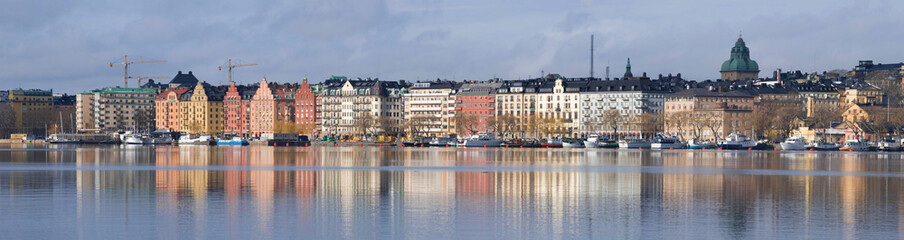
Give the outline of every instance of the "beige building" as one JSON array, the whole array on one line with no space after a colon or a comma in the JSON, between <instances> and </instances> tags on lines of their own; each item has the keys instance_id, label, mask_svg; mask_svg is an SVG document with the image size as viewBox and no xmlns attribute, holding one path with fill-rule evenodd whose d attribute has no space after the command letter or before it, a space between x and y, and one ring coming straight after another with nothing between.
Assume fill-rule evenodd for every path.
<instances>
[{"instance_id":1,"label":"beige building","mask_svg":"<svg viewBox=\"0 0 904 240\"><path fill-rule=\"evenodd\" d=\"M576 87L568 87L569 83L562 78L557 78L553 81L545 81L539 88L537 96L537 114L539 118L545 119L561 123L561 126L555 126L560 129L554 130L564 136L571 136L576 133L579 126L579 108L580 102L579 93L580 89Z\"/></svg>"},{"instance_id":2,"label":"beige building","mask_svg":"<svg viewBox=\"0 0 904 240\"><path fill-rule=\"evenodd\" d=\"M144 88L120 88L116 87L82 93L76 96L76 107L77 125L79 130L94 129L146 130L152 130L156 126L149 125L153 121L154 109L154 103L156 92L154 89Z\"/></svg>"},{"instance_id":3,"label":"beige building","mask_svg":"<svg viewBox=\"0 0 904 240\"><path fill-rule=\"evenodd\" d=\"M364 80L360 79L350 80L344 77L334 77L324 82L326 86L322 96L322 117L321 132L328 135L358 135L364 131L356 127L356 123L366 122L365 119L373 119L372 123L360 125L358 126L368 126L367 135L382 134L392 134L400 132L404 110L404 102L402 96L403 86L398 82L373 80L369 79Z\"/></svg>"},{"instance_id":4,"label":"beige building","mask_svg":"<svg viewBox=\"0 0 904 240\"><path fill-rule=\"evenodd\" d=\"M745 121L754 109L756 96L750 93L742 91L731 91L727 92L713 91L701 88L694 88L667 95L664 102L665 121L664 132L669 135L678 136L684 139L700 138L705 139L714 139L726 137L730 133L736 132L740 134L746 134L744 127Z\"/></svg>"},{"instance_id":5,"label":"beige building","mask_svg":"<svg viewBox=\"0 0 904 240\"><path fill-rule=\"evenodd\" d=\"M415 127L422 136L440 136L455 133L454 123L455 111L455 100L454 96L460 84L447 81L438 81L436 82L423 82L413 83L406 93L403 94L404 102L404 118L405 122L409 123L409 127Z\"/></svg>"},{"instance_id":6,"label":"beige building","mask_svg":"<svg viewBox=\"0 0 904 240\"><path fill-rule=\"evenodd\" d=\"M532 133L536 131L527 128L537 115L538 100L537 96L539 87L542 82L533 80L512 80L503 82L500 88L497 89L496 96L496 114L497 118L508 115L516 118L516 136L521 137L527 137L526 133Z\"/></svg>"}]
</instances>

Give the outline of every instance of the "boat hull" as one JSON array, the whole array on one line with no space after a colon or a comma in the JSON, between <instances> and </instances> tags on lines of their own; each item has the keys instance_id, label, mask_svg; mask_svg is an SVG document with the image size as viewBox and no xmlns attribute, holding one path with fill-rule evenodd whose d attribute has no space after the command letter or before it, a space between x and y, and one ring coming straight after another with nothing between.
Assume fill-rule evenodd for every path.
<instances>
[{"instance_id":1,"label":"boat hull","mask_svg":"<svg viewBox=\"0 0 904 240\"><path fill-rule=\"evenodd\" d=\"M788 151L795 150L806 150L807 148L807 146L805 144L801 143L786 143L784 142L780 144L782 150L790 150Z\"/></svg>"},{"instance_id":2,"label":"boat hull","mask_svg":"<svg viewBox=\"0 0 904 240\"><path fill-rule=\"evenodd\" d=\"M651 149L681 149L685 148L685 145L681 143L651 143L650 146Z\"/></svg>"},{"instance_id":3,"label":"boat hull","mask_svg":"<svg viewBox=\"0 0 904 240\"><path fill-rule=\"evenodd\" d=\"M463 147L500 147L502 143L502 140L495 139L493 140L466 140L461 143L462 148Z\"/></svg>"}]
</instances>

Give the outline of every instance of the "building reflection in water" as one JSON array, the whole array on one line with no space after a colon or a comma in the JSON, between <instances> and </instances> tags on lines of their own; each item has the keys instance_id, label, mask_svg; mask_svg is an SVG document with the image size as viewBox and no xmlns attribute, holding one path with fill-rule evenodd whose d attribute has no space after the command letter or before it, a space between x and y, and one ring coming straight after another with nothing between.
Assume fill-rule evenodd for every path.
<instances>
[{"instance_id":1,"label":"building reflection in water","mask_svg":"<svg viewBox=\"0 0 904 240\"><path fill-rule=\"evenodd\" d=\"M4 193L15 194L22 189L53 188L62 183L75 183L77 217L90 222L95 212L121 206L123 221L131 220L129 204L107 201L112 198L139 202L152 198L155 223L161 238L195 237L210 238L206 229L222 224L230 238L248 238L249 229L260 237L280 237L274 229L289 227L325 238L370 237L374 229L420 229L401 237L426 238L446 227L465 234L461 238L478 238L466 234L489 229L513 238L529 238L558 233L576 233L573 237L644 238L700 237L702 226L718 226L709 238L779 237L781 233L761 230L781 228L788 231L839 236L843 238L862 238L866 227L888 231L901 231L902 196L900 156L889 157L872 153L797 153L779 152L592 150L405 148L312 148L161 146L153 147L83 147L45 151L0 151L1 161L10 164L30 162L73 164L80 169L70 174L49 174L39 181L16 171L2 173Z\"/></svg>"}]
</instances>

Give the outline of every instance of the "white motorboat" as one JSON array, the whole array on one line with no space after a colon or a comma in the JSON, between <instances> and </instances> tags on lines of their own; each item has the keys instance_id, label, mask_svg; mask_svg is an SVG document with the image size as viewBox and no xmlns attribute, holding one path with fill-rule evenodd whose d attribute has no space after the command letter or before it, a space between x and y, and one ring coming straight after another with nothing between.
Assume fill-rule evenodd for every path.
<instances>
[{"instance_id":1,"label":"white motorboat","mask_svg":"<svg viewBox=\"0 0 904 240\"><path fill-rule=\"evenodd\" d=\"M168 145L166 144L171 144L175 141L170 137L166 136L161 136L163 137L156 137L151 139L153 145L154 144L161 144Z\"/></svg>"},{"instance_id":2,"label":"white motorboat","mask_svg":"<svg viewBox=\"0 0 904 240\"><path fill-rule=\"evenodd\" d=\"M881 139L878 143L878 149L882 151L900 151L902 150L902 146L900 142L890 138L884 138L886 139Z\"/></svg>"},{"instance_id":3,"label":"white motorboat","mask_svg":"<svg viewBox=\"0 0 904 240\"><path fill-rule=\"evenodd\" d=\"M870 145L866 142L854 139L855 140L847 140L844 145L844 146L839 149L839 150L844 151L867 151L870 149Z\"/></svg>"},{"instance_id":4,"label":"white motorboat","mask_svg":"<svg viewBox=\"0 0 904 240\"><path fill-rule=\"evenodd\" d=\"M460 144L460 146L465 147L499 147L503 141L501 139L497 139L493 133L487 132L483 132L485 133L480 133L469 137L464 139Z\"/></svg>"},{"instance_id":5,"label":"white motorboat","mask_svg":"<svg viewBox=\"0 0 904 240\"><path fill-rule=\"evenodd\" d=\"M709 148L712 149L717 148L717 145L709 141L696 139L692 139L688 141L687 146L688 149L705 149Z\"/></svg>"},{"instance_id":6,"label":"white motorboat","mask_svg":"<svg viewBox=\"0 0 904 240\"><path fill-rule=\"evenodd\" d=\"M678 138L673 136L674 137L661 137L654 139L654 141L650 144L650 148L653 149L680 149L685 148L685 144L681 142Z\"/></svg>"},{"instance_id":7,"label":"white motorboat","mask_svg":"<svg viewBox=\"0 0 904 240\"><path fill-rule=\"evenodd\" d=\"M805 150L808 148L808 144L805 138L801 137L791 137L780 143L782 150Z\"/></svg>"},{"instance_id":8,"label":"white motorboat","mask_svg":"<svg viewBox=\"0 0 904 240\"><path fill-rule=\"evenodd\" d=\"M727 150L745 150L757 147L757 144L755 141L751 140L746 137L737 135L738 134L730 133L729 136L722 140L718 145L719 148Z\"/></svg>"},{"instance_id":9,"label":"white motorboat","mask_svg":"<svg viewBox=\"0 0 904 240\"><path fill-rule=\"evenodd\" d=\"M455 146L459 143L457 137L451 136L448 137L436 137L430 140L429 143L430 146L441 147Z\"/></svg>"},{"instance_id":10,"label":"white motorboat","mask_svg":"<svg viewBox=\"0 0 904 240\"><path fill-rule=\"evenodd\" d=\"M811 150L822 151L835 151L839 150L839 146L837 144L833 143L821 142L817 142L810 147Z\"/></svg>"},{"instance_id":11,"label":"white motorboat","mask_svg":"<svg viewBox=\"0 0 904 240\"><path fill-rule=\"evenodd\" d=\"M598 142L600 139L598 135L596 134L592 134L588 136L586 140L584 140L584 147L589 148L597 148L598 146Z\"/></svg>"},{"instance_id":12,"label":"white motorboat","mask_svg":"<svg viewBox=\"0 0 904 240\"><path fill-rule=\"evenodd\" d=\"M619 148L632 149L644 148L648 149L651 147L651 143L642 139L633 139L631 140L622 140L618 141L618 146Z\"/></svg>"},{"instance_id":13,"label":"white motorboat","mask_svg":"<svg viewBox=\"0 0 904 240\"><path fill-rule=\"evenodd\" d=\"M199 135L201 136L193 135L182 135L178 141L179 146L180 145L213 145L216 143L210 135Z\"/></svg>"},{"instance_id":14,"label":"white motorboat","mask_svg":"<svg viewBox=\"0 0 904 240\"><path fill-rule=\"evenodd\" d=\"M149 144L153 143L152 139L149 137L145 135L135 134L126 134L123 141L126 144Z\"/></svg>"},{"instance_id":15,"label":"white motorboat","mask_svg":"<svg viewBox=\"0 0 904 240\"><path fill-rule=\"evenodd\" d=\"M585 148L584 141L583 141L579 139L571 138L566 138L562 140L562 147L565 148Z\"/></svg>"}]
</instances>

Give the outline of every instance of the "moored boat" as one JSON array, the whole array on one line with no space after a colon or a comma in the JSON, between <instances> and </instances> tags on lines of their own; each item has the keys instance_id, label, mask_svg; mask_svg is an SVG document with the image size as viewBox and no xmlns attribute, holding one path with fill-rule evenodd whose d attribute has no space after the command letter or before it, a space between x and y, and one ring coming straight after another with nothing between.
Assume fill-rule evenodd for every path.
<instances>
[{"instance_id":1,"label":"moored boat","mask_svg":"<svg viewBox=\"0 0 904 240\"><path fill-rule=\"evenodd\" d=\"M867 151L870 149L870 145L866 142L854 139L855 140L849 140L845 142L844 146L838 149L841 151Z\"/></svg>"},{"instance_id":2,"label":"moored boat","mask_svg":"<svg viewBox=\"0 0 904 240\"><path fill-rule=\"evenodd\" d=\"M584 141L580 139L570 138L564 138L562 141L562 147L565 148L585 148Z\"/></svg>"},{"instance_id":3,"label":"moored boat","mask_svg":"<svg viewBox=\"0 0 904 240\"><path fill-rule=\"evenodd\" d=\"M650 148L653 149L680 149L685 148L685 144L684 144L676 137L658 137L650 144Z\"/></svg>"},{"instance_id":4,"label":"moored boat","mask_svg":"<svg viewBox=\"0 0 904 240\"><path fill-rule=\"evenodd\" d=\"M559 148L563 147L563 142L561 138L549 138L551 139L546 139L541 142L541 147L550 148Z\"/></svg>"},{"instance_id":5,"label":"moored boat","mask_svg":"<svg viewBox=\"0 0 904 240\"><path fill-rule=\"evenodd\" d=\"M648 149L651 147L651 143L647 141L640 139L632 139L630 140L622 140L618 141L618 148L631 149L637 149L639 148L644 149Z\"/></svg>"},{"instance_id":6,"label":"moored boat","mask_svg":"<svg viewBox=\"0 0 904 240\"><path fill-rule=\"evenodd\" d=\"M836 151L840 150L838 145L834 143L818 142L809 147L810 150L821 151Z\"/></svg>"},{"instance_id":7,"label":"moored boat","mask_svg":"<svg viewBox=\"0 0 904 240\"><path fill-rule=\"evenodd\" d=\"M493 133L489 132L482 133L476 134L462 140L459 146L466 147L500 147L502 143L502 139L497 139Z\"/></svg>"},{"instance_id":8,"label":"moored boat","mask_svg":"<svg viewBox=\"0 0 904 240\"><path fill-rule=\"evenodd\" d=\"M796 150L805 150L808 148L808 144L805 138L801 137L791 137L780 143L782 150L789 150L787 151Z\"/></svg>"},{"instance_id":9,"label":"moored boat","mask_svg":"<svg viewBox=\"0 0 904 240\"><path fill-rule=\"evenodd\" d=\"M453 135L446 137L436 137L430 140L429 142L429 146L440 147L448 147L452 146L453 147L457 145L458 141L457 137Z\"/></svg>"},{"instance_id":10,"label":"moored boat","mask_svg":"<svg viewBox=\"0 0 904 240\"><path fill-rule=\"evenodd\" d=\"M878 150L885 151L900 151L902 150L902 146L900 142L894 139L890 138L883 138L885 139L881 139L878 143Z\"/></svg>"},{"instance_id":11,"label":"moored boat","mask_svg":"<svg viewBox=\"0 0 904 240\"><path fill-rule=\"evenodd\" d=\"M687 146L688 149L712 149L717 148L717 145L712 143L713 142L702 140L696 139L692 139L688 141Z\"/></svg>"},{"instance_id":12,"label":"moored boat","mask_svg":"<svg viewBox=\"0 0 904 240\"><path fill-rule=\"evenodd\" d=\"M178 140L178 144L181 145L215 145L216 143L213 138L209 135L184 135L179 137L181 138Z\"/></svg>"},{"instance_id":13,"label":"moored boat","mask_svg":"<svg viewBox=\"0 0 904 240\"><path fill-rule=\"evenodd\" d=\"M218 139L217 141L217 145L220 146L245 146L249 145L249 142L241 137L236 136L231 138L225 139Z\"/></svg>"}]
</instances>

